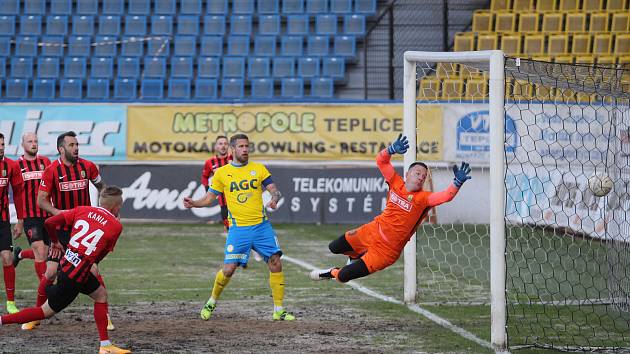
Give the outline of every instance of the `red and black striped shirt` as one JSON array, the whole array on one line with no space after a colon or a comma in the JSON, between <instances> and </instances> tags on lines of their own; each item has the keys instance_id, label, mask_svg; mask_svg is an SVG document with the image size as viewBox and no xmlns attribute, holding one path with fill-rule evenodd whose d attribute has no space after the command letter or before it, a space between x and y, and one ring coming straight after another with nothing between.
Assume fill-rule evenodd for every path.
<instances>
[{"instance_id":1,"label":"red and black striped shirt","mask_svg":"<svg viewBox=\"0 0 630 354\"><path fill-rule=\"evenodd\" d=\"M51 215L37 205L37 196L45 168L51 164L50 160L46 157L37 155L34 160L28 160L23 156L20 157L17 162L19 166L22 178L24 182L24 214L26 218L46 218Z\"/></svg>"},{"instance_id":2,"label":"red and black striped shirt","mask_svg":"<svg viewBox=\"0 0 630 354\"><path fill-rule=\"evenodd\" d=\"M214 173L218 168L228 164L234 158L229 154L225 157L220 157L216 155L210 158L205 162L202 173L201 180L202 185L204 185L207 191L209 184L209 178L214 175ZM218 199L221 206L225 206L226 204L223 194L221 194Z\"/></svg>"},{"instance_id":3,"label":"red and black striped shirt","mask_svg":"<svg viewBox=\"0 0 630 354\"><path fill-rule=\"evenodd\" d=\"M23 183L17 163L9 158L3 157L0 161L0 207L1 221L10 222L9 205L9 185L11 187L18 220L24 218L24 198Z\"/></svg>"},{"instance_id":4,"label":"red and black striped shirt","mask_svg":"<svg viewBox=\"0 0 630 354\"><path fill-rule=\"evenodd\" d=\"M60 159L53 161L44 171L40 186L40 190L48 193L51 201L55 208L62 210L66 210L74 208L78 206L91 206L89 190L89 182L99 183L101 179L99 172L95 164L91 161L79 158L76 163L70 166L65 165Z\"/></svg>"}]
</instances>

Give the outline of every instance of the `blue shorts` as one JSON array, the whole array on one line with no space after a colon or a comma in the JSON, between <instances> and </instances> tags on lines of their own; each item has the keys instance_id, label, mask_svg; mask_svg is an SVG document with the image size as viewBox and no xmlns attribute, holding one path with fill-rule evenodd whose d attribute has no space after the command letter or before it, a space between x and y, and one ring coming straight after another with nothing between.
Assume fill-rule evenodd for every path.
<instances>
[{"instance_id":1,"label":"blue shorts","mask_svg":"<svg viewBox=\"0 0 630 354\"><path fill-rule=\"evenodd\" d=\"M253 249L262 256L265 262L274 254L282 255L276 235L269 221L263 221L262 223L250 226L231 226L228 231L228 234L224 251L225 255L224 259L224 263L238 263L241 265L246 265L248 261L250 250Z\"/></svg>"}]
</instances>

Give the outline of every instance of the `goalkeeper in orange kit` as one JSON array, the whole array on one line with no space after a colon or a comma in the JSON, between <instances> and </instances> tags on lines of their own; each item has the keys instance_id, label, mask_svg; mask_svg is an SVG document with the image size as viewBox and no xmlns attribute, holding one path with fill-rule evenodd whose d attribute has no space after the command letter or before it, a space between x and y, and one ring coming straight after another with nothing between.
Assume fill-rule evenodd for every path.
<instances>
[{"instance_id":1,"label":"goalkeeper in orange kit","mask_svg":"<svg viewBox=\"0 0 630 354\"><path fill-rule=\"evenodd\" d=\"M462 162L461 167L453 166L455 178L453 182L446 190L438 192L423 191L423 187L428 171L427 165L421 162L415 162L411 164L405 176L405 181L396 173L390 162L391 156L395 154L404 154L409 147L407 138L401 134L387 149L382 150L376 157L377 165L389 186L388 198L385 210L372 221L357 228L350 230L329 244L330 251L335 254L343 254L348 256L354 261L342 268L337 267L320 270L313 270L310 274L311 279L320 280L334 278L341 282L345 282L368 275L388 267L398 259L405 245L414 233L418 226L424 219L431 208L452 200L460 189L464 182L471 178L470 173L471 169L467 163Z\"/></svg>"}]
</instances>

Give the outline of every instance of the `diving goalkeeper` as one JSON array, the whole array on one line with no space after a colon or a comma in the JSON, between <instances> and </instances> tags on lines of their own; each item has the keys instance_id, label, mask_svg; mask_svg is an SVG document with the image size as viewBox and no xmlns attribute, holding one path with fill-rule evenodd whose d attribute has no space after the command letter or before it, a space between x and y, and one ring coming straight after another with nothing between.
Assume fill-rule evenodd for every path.
<instances>
[{"instance_id":1,"label":"diving goalkeeper","mask_svg":"<svg viewBox=\"0 0 630 354\"><path fill-rule=\"evenodd\" d=\"M385 210L372 221L357 228L350 230L329 244L330 251L335 254L343 254L349 256L352 262L342 268L335 267L330 269L314 270L309 274L312 280L320 280L334 278L341 282L363 277L388 267L398 259L405 245L426 216L431 208L450 201L454 198L461 187L471 177L469 163L462 162L461 167L453 166L455 178L453 182L446 190L439 192L423 191L423 185L428 173L428 166L421 162L415 162L411 164L406 174L406 180L397 174L390 162L391 156L395 154L404 154L409 147L407 138L401 134L387 149L382 150L377 156L376 161L378 167L389 186L388 198Z\"/></svg>"}]
</instances>

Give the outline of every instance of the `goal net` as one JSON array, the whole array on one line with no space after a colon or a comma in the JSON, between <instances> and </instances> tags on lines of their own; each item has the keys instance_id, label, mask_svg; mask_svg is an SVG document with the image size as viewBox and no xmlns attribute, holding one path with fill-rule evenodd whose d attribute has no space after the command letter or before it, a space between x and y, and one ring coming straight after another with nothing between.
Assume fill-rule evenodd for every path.
<instances>
[{"instance_id":1,"label":"goal net","mask_svg":"<svg viewBox=\"0 0 630 354\"><path fill-rule=\"evenodd\" d=\"M430 163L435 189L444 189L453 177L449 166L466 160L473 168L473 179L464 185L454 201L438 208L433 223L426 223L418 229L416 240L405 251L405 300L442 308L454 308L452 320L474 329L487 328L478 335L487 336L489 327L492 344L497 348L538 347L581 351L630 349L630 229L628 183L630 179L630 110L628 106L630 73L621 66L602 66L553 63L503 57L499 51L484 52L436 53L406 52L405 130L408 135L422 130L423 121L438 110L443 118L443 161ZM588 186L588 179L596 174L606 174L615 182L612 191L604 197L596 197ZM405 165L423 156L412 152L405 156Z\"/></svg>"}]
</instances>

